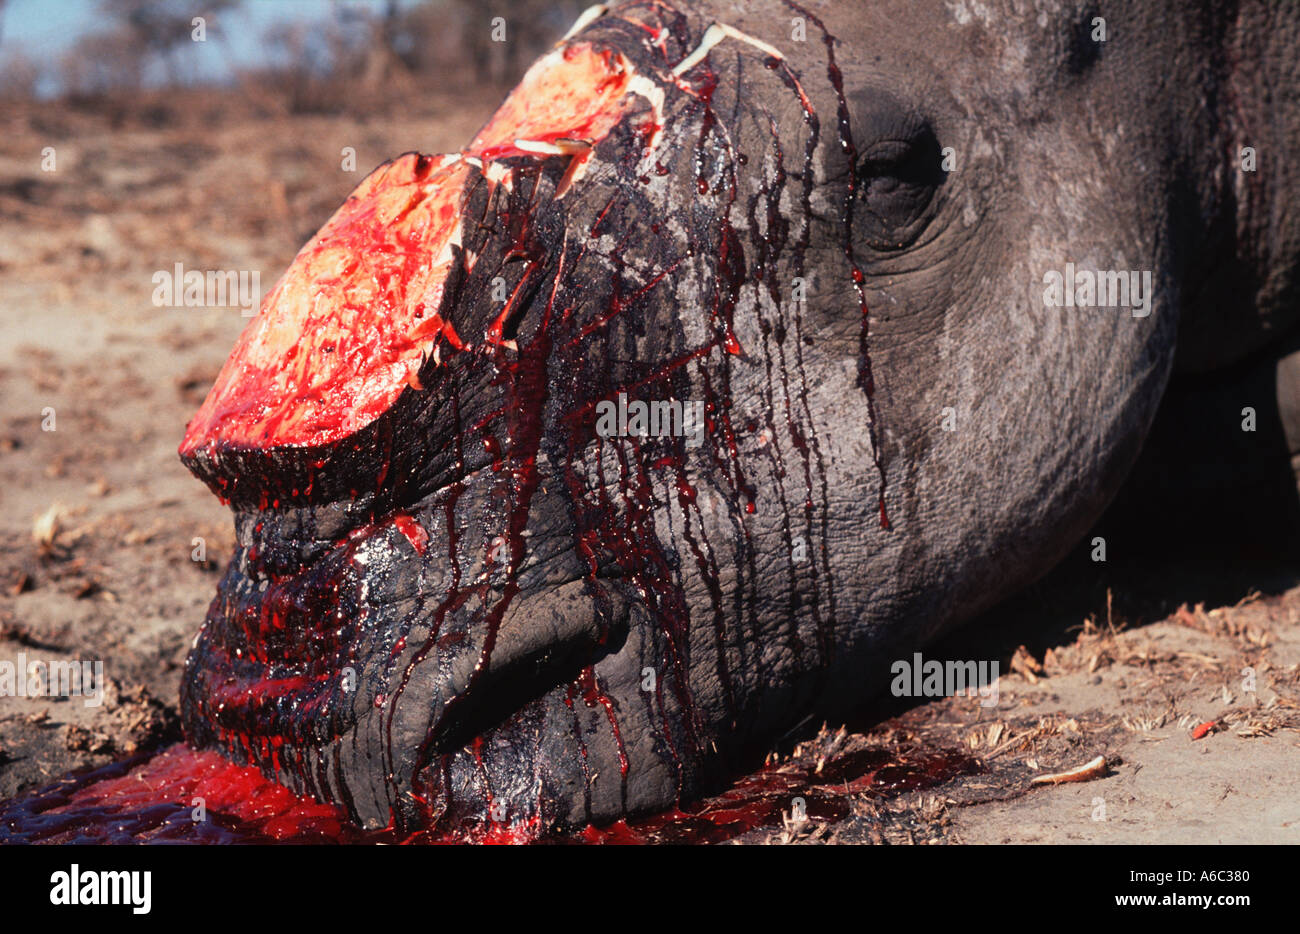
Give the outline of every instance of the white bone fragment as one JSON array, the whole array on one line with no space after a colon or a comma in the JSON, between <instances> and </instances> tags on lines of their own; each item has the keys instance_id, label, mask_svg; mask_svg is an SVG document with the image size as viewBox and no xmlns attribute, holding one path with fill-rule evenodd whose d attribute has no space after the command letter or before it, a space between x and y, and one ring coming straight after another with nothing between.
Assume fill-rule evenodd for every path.
<instances>
[{"instance_id":1,"label":"white bone fragment","mask_svg":"<svg viewBox=\"0 0 1300 934\"><path fill-rule=\"evenodd\" d=\"M706 57L710 51L724 39L729 37L753 46L766 54L779 60L784 60L783 54L770 44L726 24L712 23L705 32L698 46L673 69L674 76L680 77Z\"/></svg>"},{"instance_id":2,"label":"white bone fragment","mask_svg":"<svg viewBox=\"0 0 1300 934\"><path fill-rule=\"evenodd\" d=\"M561 43L565 42L581 31L597 19L605 15L608 10L608 6L604 4L595 4L584 11L560 40Z\"/></svg>"}]
</instances>

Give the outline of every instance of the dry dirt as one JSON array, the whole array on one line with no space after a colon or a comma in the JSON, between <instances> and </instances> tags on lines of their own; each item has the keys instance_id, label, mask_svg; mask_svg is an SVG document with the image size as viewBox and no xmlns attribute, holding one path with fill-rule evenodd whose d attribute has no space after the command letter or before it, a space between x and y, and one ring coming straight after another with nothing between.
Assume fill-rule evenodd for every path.
<instances>
[{"instance_id":1,"label":"dry dirt","mask_svg":"<svg viewBox=\"0 0 1300 934\"><path fill-rule=\"evenodd\" d=\"M1236 607L1181 607L1167 619L1130 630L1088 619L1072 640L1049 647L1040 658L1018 646L1001 678L997 708L981 707L977 698L954 697L919 705L869 728L866 741L891 749L960 749L981 762L984 770L926 790L884 801L856 798L851 818L837 823L810 821L743 838L748 842L1043 843L1300 844L1300 589L1275 597L1252 596ZM1106 762L1090 780L1053 784L1034 780L1069 772L1100 758ZM1254 670L1253 692L1244 690L1243 669Z\"/></svg>"},{"instance_id":2,"label":"dry dirt","mask_svg":"<svg viewBox=\"0 0 1300 934\"><path fill-rule=\"evenodd\" d=\"M0 144L0 659L103 659L110 686L99 708L71 700L0 697L0 800L71 770L174 739L179 670L233 540L227 511L179 465L174 449L245 321L237 308L171 309L154 307L152 273L174 267L260 270L265 289L369 167L401 151L458 149L487 115L500 92L484 89L422 100L419 114L372 118L231 114L199 100L159 127L51 106L5 112ZM886 800L855 797L851 816L832 825L810 820L743 839L770 842L1300 842L1300 589L1274 578L1256 584L1268 594L1188 606L1148 600L1141 618L1111 612L1092 604L1047 599L996 613L966 634L954 657L988 657L992 640L1005 666L996 710L962 697L878 712L855 724L865 736L827 734L798 752L849 741L890 748L960 749L982 762L982 770L926 791ZM1032 777L1078 766L1100 755L1106 758L1104 774L1088 782L1034 786ZM357 173L339 169L344 146L357 149ZM55 147L56 171L41 171L42 149ZM1242 689L1246 666L1255 671L1254 693ZM193 560L199 538L208 560Z\"/></svg>"}]
</instances>

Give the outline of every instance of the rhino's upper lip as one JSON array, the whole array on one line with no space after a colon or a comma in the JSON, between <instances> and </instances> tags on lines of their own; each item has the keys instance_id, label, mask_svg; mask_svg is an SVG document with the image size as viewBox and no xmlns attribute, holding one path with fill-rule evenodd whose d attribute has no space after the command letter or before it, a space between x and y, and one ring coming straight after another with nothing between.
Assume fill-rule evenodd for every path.
<instances>
[{"instance_id":1,"label":"rhino's upper lip","mask_svg":"<svg viewBox=\"0 0 1300 934\"><path fill-rule=\"evenodd\" d=\"M357 562L365 542L379 536L391 536L392 555L398 560L416 562L446 555L441 535L420 524L419 514L435 507L458 488L464 489L490 473L492 464L484 464L459 475L419 502L375 518L368 513L364 503L310 505L241 513L237 520L239 573L257 589L237 610L246 612L263 601L268 587L289 588L302 587L305 593L314 571L325 561L335 559L356 565L355 570L362 577L367 571L364 560ZM346 596L339 586L325 592L310 595L316 600L292 623L313 631L335 623L330 619ZM603 560L594 568L574 568L546 579L547 587L562 586L584 580L615 580L623 575L620 566ZM290 665L304 660L282 659Z\"/></svg>"},{"instance_id":2,"label":"rhino's upper lip","mask_svg":"<svg viewBox=\"0 0 1300 934\"><path fill-rule=\"evenodd\" d=\"M235 519L237 546L249 553L246 573L257 578L281 579L301 574L335 548L357 538L376 533L397 518L416 514L428 504L436 504L455 490L476 482L492 465L483 464L446 472L439 485L416 502L398 504L377 516L374 510L375 494L367 492L354 499L238 511Z\"/></svg>"}]
</instances>

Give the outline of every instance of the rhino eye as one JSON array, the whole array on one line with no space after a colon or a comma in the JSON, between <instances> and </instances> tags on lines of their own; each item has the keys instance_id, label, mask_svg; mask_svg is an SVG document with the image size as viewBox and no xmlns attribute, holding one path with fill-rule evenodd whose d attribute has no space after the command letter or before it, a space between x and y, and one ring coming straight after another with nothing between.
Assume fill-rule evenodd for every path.
<instances>
[{"instance_id":1,"label":"rhino eye","mask_svg":"<svg viewBox=\"0 0 1300 934\"><path fill-rule=\"evenodd\" d=\"M913 243L924 225L933 196L946 177L942 164L941 149L933 133L926 129L906 139L889 139L875 142L860 156L857 169L857 202L855 208L855 225L872 247L883 251L903 249Z\"/></svg>"}]
</instances>

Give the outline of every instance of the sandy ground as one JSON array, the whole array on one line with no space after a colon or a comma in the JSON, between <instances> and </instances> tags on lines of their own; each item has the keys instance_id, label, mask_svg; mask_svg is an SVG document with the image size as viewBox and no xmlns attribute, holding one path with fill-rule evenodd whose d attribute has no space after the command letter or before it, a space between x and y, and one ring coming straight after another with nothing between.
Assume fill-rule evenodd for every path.
<instances>
[{"instance_id":1,"label":"sandy ground","mask_svg":"<svg viewBox=\"0 0 1300 934\"><path fill-rule=\"evenodd\" d=\"M109 684L102 706L89 707L80 699L0 698L0 799L42 784L71 768L102 762L175 739L178 674L233 540L227 511L182 468L174 453L186 422L206 392L245 321L237 308L171 309L154 307L152 273L173 268L258 269L265 289L370 166L407 149L453 150L472 135L500 93L487 90L421 103L422 113L360 121L342 117L228 116L196 106L163 125L113 127L105 116L48 107L5 115L0 149L0 659L102 659ZM1250 584L1204 605L1185 605L1157 582L1107 616L1109 578L1091 578L1080 601L1051 579L1015 605L998 610L944 649L957 658L989 657L994 644L1005 668L996 710L965 697L869 712L847 734L827 734L798 753L814 755L818 744L851 742L897 750L961 750L981 763L978 771L929 790L885 799L856 796L850 817L831 824L811 820L741 838L767 842L1300 842L1300 588L1272 568ZM1033 785L1032 777L1078 766L1100 755L1108 762L1103 775L1081 784ZM357 173L339 169L344 146L357 149ZM41 171L42 149L55 147L56 171ZM1243 689L1245 667L1255 672L1254 692ZM195 561L196 538L202 540L207 560Z\"/></svg>"},{"instance_id":2,"label":"sandy ground","mask_svg":"<svg viewBox=\"0 0 1300 934\"><path fill-rule=\"evenodd\" d=\"M962 749L982 763L983 770L937 787L883 801L857 799L851 818L837 823L809 822L743 838L752 842L786 842L1212 844L1300 844L1300 589L1275 597L1252 597L1240 606L1212 609L1182 607L1168 619L1127 631L1089 620L1071 641L1049 647L1041 659L1022 649L1009 660L1014 669L1001 679L997 709L982 708L974 698L952 698L920 705L870 728L866 738L887 748ZM1034 781L1092 763L1100 756L1106 764L1092 780L1054 784ZM1254 691L1243 690L1242 670L1255 670Z\"/></svg>"}]
</instances>

